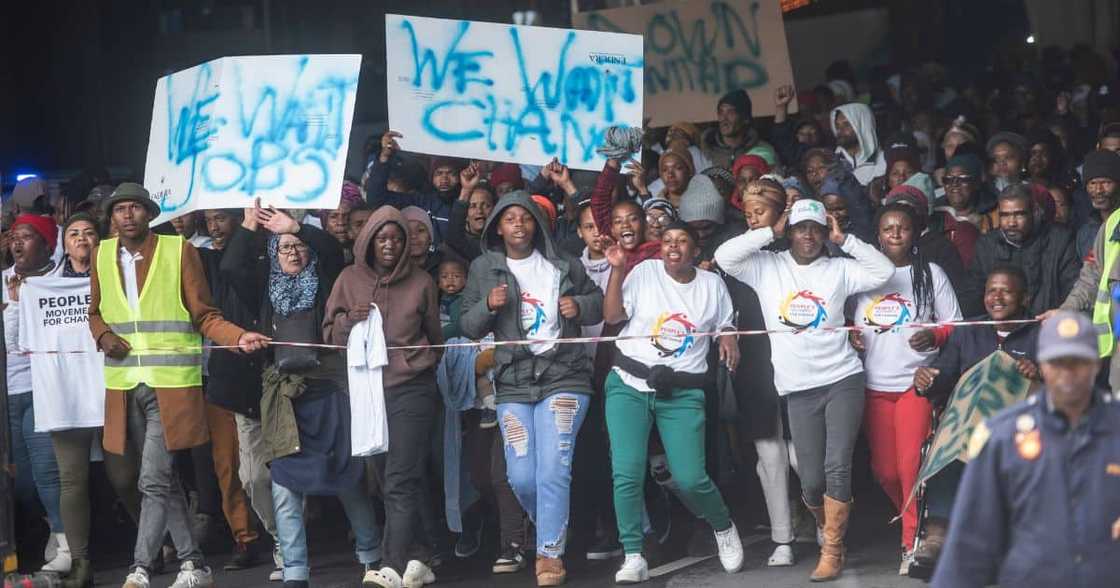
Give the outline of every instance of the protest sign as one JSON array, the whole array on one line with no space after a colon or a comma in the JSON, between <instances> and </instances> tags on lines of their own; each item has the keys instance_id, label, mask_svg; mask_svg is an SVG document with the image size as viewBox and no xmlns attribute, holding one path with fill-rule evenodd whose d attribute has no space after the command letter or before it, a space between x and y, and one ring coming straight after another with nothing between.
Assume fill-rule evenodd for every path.
<instances>
[{"instance_id":1,"label":"protest sign","mask_svg":"<svg viewBox=\"0 0 1120 588\"><path fill-rule=\"evenodd\" d=\"M361 55L274 55L225 57L162 77L157 81L145 171L144 184L163 211L153 225L195 210L248 207L259 196L263 204L287 208L336 208L340 198L361 61Z\"/></svg>"},{"instance_id":2,"label":"protest sign","mask_svg":"<svg viewBox=\"0 0 1120 588\"><path fill-rule=\"evenodd\" d=\"M49 351L59 353L32 353L30 357L33 401L35 406L35 430L39 432L103 426L105 390L103 374L103 354L98 351L88 326L88 309L90 302L90 282L88 278L70 278L46 276L28 278L21 284L19 292L19 350L36 352Z\"/></svg>"},{"instance_id":3,"label":"protest sign","mask_svg":"<svg viewBox=\"0 0 1120 588\"><path fill-rule=\"evenodd\" d=\"M955 460L967 461L967 443L975 426L1005 408L1026 398L1031 390L1032 382L1018 371L1016 359L1004 351L996 351L962 375L939 419L937 431L920 469L915 489Z\"/></svg>"},{"instance_id":4,"label":"protest sign","mask_svg":"<svg viewBox=\"0 0 1120 588\"><path fill-rule=\"evenodd\" d=\"M621 8L573 14L574 26L588 30L639 33L645 37L645 116L651 118L651 126L665 126L677 121L714 121L719 97L732 90L741 88L747 90L753 102L753 116L774 115L774 88L794 83L779 0L678 0Z\"/></svg>"},{"instance_id":5,"label":"protest sign","mask_svg":"<svg viewBox=\"0 0 1120 588\"><path fill-rule=\"evenodd\" d=\"M632 35L406 16L390 14L386 16L387 85L390 128L402 133L401 149L422 153L541 165L557 158L570 168L600 170L605 160L595 152L607 128L615 125L642 126L642 37Z\"/></svg>"}]
</instances>

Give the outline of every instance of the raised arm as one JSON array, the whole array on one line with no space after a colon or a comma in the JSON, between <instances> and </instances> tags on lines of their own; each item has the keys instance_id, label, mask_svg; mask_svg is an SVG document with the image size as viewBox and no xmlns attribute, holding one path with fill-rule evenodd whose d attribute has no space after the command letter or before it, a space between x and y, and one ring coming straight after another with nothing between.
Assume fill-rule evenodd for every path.
<instances>
[{"instance_id":1,"label":"raised arm","mask_svg":"<svg viewBox=\"0 0 1120 588\"><path fill-rule=\"evenodd\" d=\"M612 193L619 178L621 165L616 159L608 159L597 179L591 194L591 204L593 215L597 228L601 235L607 236L611 235L611 209L613 205Z\"/></svg>"},{"instance_id":2,"label":"raised arm","mask_svg":"<svg viewBox=\"0 0 1120 588\"><path fill-rule=\"evenodd\" d=\"M603 320L608 324L614 325L624 322L629 318L627 314L623 300L623 286L627 273L625 269L627 262L627 254L618 244L614 244L605 251L606 258L612 269L603 298Z\"/></svg>"},{"instance_id":3,"label":"raised arm","mask_svg":"<svg viewBox=\"0 0 1120 588\"><path fill-rule=\"evenodd\" d=\"M868 291L883 286L894 274L894 265L886 256L873 246L851 235L842 235L843 241L838 243L842 251L851 256L853 260L845 260L845 283L849 294ZM833 242L837 242L839 229L834 218L830 216L829 221L833 227L832 232Z\"/></svg>"}]
</instances>

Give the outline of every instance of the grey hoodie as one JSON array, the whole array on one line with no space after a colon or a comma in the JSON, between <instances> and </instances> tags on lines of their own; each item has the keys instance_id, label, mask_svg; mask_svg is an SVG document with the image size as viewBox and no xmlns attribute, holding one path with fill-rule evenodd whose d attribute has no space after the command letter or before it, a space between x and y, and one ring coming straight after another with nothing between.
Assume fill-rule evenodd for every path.
<instances>
[{"instance_id":1,"label":"grey hoodie","mask_svg":"<svg viewBox=\"0 0 1120 588\"><path fill-rule=\"evenodd\" d=\"M520 319L520 290L516 279L508 268L504 242L497 232L498 220L505 209L515 205L527 209L536 220L537 228L534 237L534 248L561 272L560 295L573 297L581 311L576 319L560 318L561 338L581 337L581 327L594 325L602 321L602 292L587 275L581 262L558 249L547 229L548 220L526 191L514 191L502 197L489 216L482 235L483 253L471 263L466 289L462 293L460 327L465 336L477 340L493 332L497 341L522 340L527 338ZM593 366L583 344L560 344L537 356L526 346L497 346L495 353L496 401L534 403L558 392L592 393L590 373ZM508 303L496 312L491 312L486 303L491 289L502 285L508 285Z\"/></svg>"}]
</instances>

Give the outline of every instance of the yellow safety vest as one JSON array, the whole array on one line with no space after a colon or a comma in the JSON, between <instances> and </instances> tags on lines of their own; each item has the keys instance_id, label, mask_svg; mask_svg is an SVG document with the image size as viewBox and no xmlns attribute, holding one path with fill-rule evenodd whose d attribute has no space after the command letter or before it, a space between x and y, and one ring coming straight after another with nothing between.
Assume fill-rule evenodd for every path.
<instances>
[{"instance_id":1,"label":"yellow safety vest","mask_svg":"<svg viewBox=\"0 0 1120 588\"><path fill-rule=\"evenodd\" d=\"M140 285L138 308L134 310L128 302L118 266L119 244L116 238L102 241L98 250L98 279L100 290L100 314L113 332L128 342L132 350L123 360L117 360L105 355L104 368L105 386L110 389L129 390L142 383L154 388L177 388L198 387L202 386L202 341L181 298L181 258L184 241L181 237L156 235L157 243L144 284Z\"/></svg>"},{"instance_id":2,"label":"yellow safety vest","mask_svg":"<svg viewBox=\"0 0 1120 588\"><path fill-rule=\"evenodd\" d=\"M1098 341L1101 357L1107 357L1112 354L1115 344L1115 338L1113 334L1111 317L1112 293L1109 287L1109 276L1120 252L1120 242L1115 241L1111 237L1120 221L1120 211L1116 211L1110 215L1102 228L1104 241L1104 257L1096 262L1101 266L1102 270L1093 312L1093 322L1098 334Z\"/></svg>"}]
</instances>

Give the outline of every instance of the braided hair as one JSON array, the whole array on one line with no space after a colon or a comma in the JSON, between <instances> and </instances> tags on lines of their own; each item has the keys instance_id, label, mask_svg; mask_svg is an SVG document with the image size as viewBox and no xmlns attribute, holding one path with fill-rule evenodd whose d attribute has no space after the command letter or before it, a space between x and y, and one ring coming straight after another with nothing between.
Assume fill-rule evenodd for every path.
<instances>
[{"instance_id":1,"label":"braided hair","mask_svg":"<svg viewBox=\"0 0 1120 588\"><path fill-rule=\"evenodd\" d=\"M935 322L940 319L936 315L934 300L934 289L931 266L930 262L918 244L918 240L921 230L921 221L913 207L907 204L895 202L881 207L876 214L875 221L876 238L878 241L879 227L882 217L889 213L898 213L907 217L910 221L913 228L913 242L910 254L911 277L915 308L915 317L922 316L923 309L929 308L931 312L931 320Z\"/></svg>"}]
</instances>

